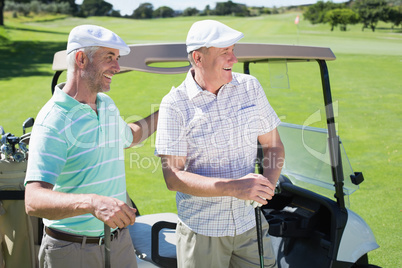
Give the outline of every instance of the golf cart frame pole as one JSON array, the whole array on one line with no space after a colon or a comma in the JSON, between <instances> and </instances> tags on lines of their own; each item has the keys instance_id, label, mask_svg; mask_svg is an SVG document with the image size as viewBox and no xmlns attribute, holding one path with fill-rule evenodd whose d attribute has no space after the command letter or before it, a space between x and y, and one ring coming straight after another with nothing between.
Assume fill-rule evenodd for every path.
<instances>
[{"instance_id":1,"label":"golf cart frame pole","mask_svg":"<svg viewBox=\"0 0 402 268\"><path fill-rule=\"evenodd\" d=\"M244 62L243 65L243 70L244 74L250 74L250 69L249 68L250 62Z\"/></svg>"},{"instance_id":2,"label":"golf cart frame pole","mask_svg":"<svg viewBox=\"0 0 402 268\"><path fill-rule=\"evenodd\" d=\"M322 84L324 99L328 132L328 140L331 168L335 189L335 197L338 203L341 210L346 211L345 207L345 203L343 189L344 181L342 163L340 151L340 143L339 138L336 134L335 122L330 85L329 79L329 75L327 65L325 60L318 59L317 61L320 67Z\"/></svg>"},{"instance_id":3,"label":"golf cart frame pole","mask_svg":"<svg viewBox=\"0 0 402 268\"><path fill-rule=\"evenodd\" d=\"M55 87L57 84L59 78L63 71L56 71L53 77L51 85L51 91L52 95L53 95L55 88Z\"/></svg>"},{"instance_id":4,"label":"golf cart frame pole","mask_svg":"<svg viewBox=\"0 0 402 268\"><path fill-rule=\"evenodd\" d=\"M258 205L256 208L255 206L255 213L256 225L257 237L258 249L260 261L260 267L263 268L264 266L264 252L263 245L262 230L261 209ZM256 164L257 162L258 172L259 174L263 174L263 168L262 164L263 160L263 153L262 148L259 142L257 140L258 146L257 153L257 157ZM244 62L243 66L243 70L244 74L250 74L250 70L249 68L250 62Z\"/></svg>"},{"instance_id":5,"label":"golf cart frame pole","mask_svg":"<svg viewBox=\"0 0 402 268\"><path fill-rule=\"evenodd\" d=\"M340 151L340 143L339 138L336 133L335 122L335 118L333 109L333 105L331 91L329 79L329 74L327 66L326 61L322 59L317 59L320 68L321 76L325 107L327 125L328 133L328 141L330 160L331 167L332 177L334 183L335 191L335 197L339 206L341 210L346 212L344 196L343 190L344 182L341 154ZM246 60L243 65L243 72L246 74L250 74L250 70L249 68L250 62Z\"/></svg>"}]
</instances>

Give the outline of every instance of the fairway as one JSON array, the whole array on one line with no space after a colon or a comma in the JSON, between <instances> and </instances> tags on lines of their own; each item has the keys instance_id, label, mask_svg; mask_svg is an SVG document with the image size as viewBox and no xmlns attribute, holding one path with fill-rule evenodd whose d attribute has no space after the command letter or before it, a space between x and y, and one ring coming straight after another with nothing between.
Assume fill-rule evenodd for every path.
<instances>
[{"instance_id":1,"label":"fairway","mask_svg":"<svg viewBox=\"0 0 402 268\"><path fill-rule=\"evenodd\" d=\"M337 28L331 33L329 25L312 25L303 19L297 27L294 23L297 12L278 15L244 18L228 17L181 17L170 19L136 20L104 17L78 18L64 18L51 20L23 22L5 17L6 33L11 45L0 44L0 106L2 110L0 121L5 130L18 136L22 134L22 122L29 117L34 117L51 96L50 88L53 72L51 68L54 52L65 49L68 32L75 26L81 24L97 24L108 28L119 34L128 44L151 43L184 42L188 30L194 21L201 19L216 19L244 33L243 43L266 43L330 47L338 59L328 63L333 98L337 108L336 113L337 129L354 170L363 172L365 179L357 192L350 196L350 208L362 217L373 230L380 248L369 254L370 263L383 267L402 267L402 214L401 199L402 143L401 127L402 115L401 101L402 81L402 28L391 30L388 24L379 24L377 32L361 31L361 25L348 26L348 31L342 32ZM323 109L322 95L318 78L318 66L309 67L314 63L299 63L289 67L290 87L285 89L275 89L270 80L268 64L251 65L251 74L257 77L263 86L272 105L283 121L304 124L312 114ZM165 212L176 212L175 193L167 190L161 171L160 160L153 155L155 147L155 136L151 137L138 147L126 150L126 167L128 191L142 214ZM125 120L134 121L156 110L163 96L168 93L172 86L179 86L186 74L170 75L158 75L136 72L131 72L113 77L111 95ZM313 126L323 127L326 123L323 118ZM240 73L243 67L237 64L234 69ZM59 81L66 79L64 74Z\"/></svg>"}]
</instances>

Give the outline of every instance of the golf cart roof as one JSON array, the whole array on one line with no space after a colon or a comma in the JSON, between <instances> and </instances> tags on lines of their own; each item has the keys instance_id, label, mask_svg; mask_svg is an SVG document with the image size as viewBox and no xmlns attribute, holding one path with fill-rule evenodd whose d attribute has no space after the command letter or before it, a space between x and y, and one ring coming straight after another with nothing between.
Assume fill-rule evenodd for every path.
<instances>
[{"instance_id":1,"label":"golf cart roof","mask_svg":"<svg viewBox=\"0 0 402 268\"><path fill-rule=\"evenodd\" d=\"M168 62L188 62L186 50L186 45L183 43L166 43L164 44L144 44L128 45L131 49L131 53L126 56L121 57L119 61L121 72L125 72L134 70L162 74L174 74L187 72L190 67L188 63L184 66L167 68L150 66L150 64ZM235 49L235 54L239 62L255 62L281 59L291 61L335 60L335 56L330 48L302 46L269 44L243 43L237 43ZM52 69L55 71L63 71L67 69L66 60L66 50L57 52L54 56Z\"/></svg>"}]
</instances>

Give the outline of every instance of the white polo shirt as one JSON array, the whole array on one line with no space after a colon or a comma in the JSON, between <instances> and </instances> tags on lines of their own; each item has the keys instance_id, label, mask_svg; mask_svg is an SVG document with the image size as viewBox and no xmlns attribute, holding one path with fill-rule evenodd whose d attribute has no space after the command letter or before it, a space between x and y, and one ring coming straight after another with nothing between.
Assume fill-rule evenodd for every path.
<instances>
[{"instance_id":1,"label":"white polo shirt","mask_svg":"<svg viewBox=\"0 0 402 268\"><path fill-rule=\"evenodd\" d=\"M232 81L221 88L217 95L201 89L195 82L190 69L185 80L178 88L174 88L163 98L159 112L158 129L156 140L156 155L165 155L186 156L187 162L185 167L186 171L205 176L236 179L255 172L255 161L257 153L257 137L273 130L279 125L280 121L267 99L263 89L257 79L249 75L234 73ZM244 201L236 198L224 196L220 197L198 197L178 192L176 198L179 219L195 232L203 235L216 237L225 236L232 236L243 233L256 225L253 206L245 206Z\"/></svg>"}]
</instances>

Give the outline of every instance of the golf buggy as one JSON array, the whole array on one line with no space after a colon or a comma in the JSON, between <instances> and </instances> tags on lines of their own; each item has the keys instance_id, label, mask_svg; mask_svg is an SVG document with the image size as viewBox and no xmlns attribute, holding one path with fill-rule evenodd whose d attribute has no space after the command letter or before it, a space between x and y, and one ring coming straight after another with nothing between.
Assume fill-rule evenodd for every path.
<instances>
[{"instance_id":1,"label":"golf buggy","mask_svg":"<svg viewBox=\"0 0 402 268\"><path fill-rule=\"evenodd\" d=\"M357 190L360 183L364 180L362 173L353 172L340 139L335 128L335 116L326 61L336 60L330 48L264 44L238 43L234 52L239 62L243 64L243 72L250 75L250 65L262 63L279 64L281 71L269 71L280 77L287 77L287 65L299 62L311 62L319 67L326 118L326 128L320 128L283 122L278 128L285 150L286 157L285 164L278 182L275 197L260 209L270 225L269 231L272 239L279 267L369 267L367 253L379 247L370 228L361 217L348 208L348 196ZM174 231L178 217L174 212L148 215L140 215L134 225L130 227L133 243L136 249L140 267L176 267L175 236ZM144 45L131 45L131 54L120 59L121 72L138 71L160 74L171 74L186 73L190 67L188 63L185 44L148 44ZM55 53L53 68L56 72L52 85L53 89L61 72L65 69L65 51ZM184 62L184 66L174 67L158 67L157 63L167 62ZM261 169L260 162L262 150L259 151L256 161L256 169Z\"/></svg>"},{"instance_id":2,"label":"golf buggy","mask_svg":"<svg viewBox=\"0 0 402 268\"><path fill-rule=\"evenodd\" d=\"M362 173L353 172L335 127L335 115L329 80L329 75L326 62L336 59L330 48L282 45L239 43L234 51L239 62L243 64L243 73L250 74L252 64L256 68L266 68L266 63L279 66L280 72L269 69L271 87L274 79L287 82L287 65L307 62L318 67L324 101L321 106L325 108L326 128L319 128L304 124L293 124L284 120L278 128L285 149L286 159L273 199L259 209L270 224L269 229L279 267L376 267L369 264L367 253L379 247L370 228L362 218L348 208L348 197L359 188L359 184L364 180ZM135 224L129 228L136 252L139 267L176 267L175 228L178 218L175 213L159 213L138 216ZM175 74L186 73L189 69L185 43L153 44L130 45L131 53L119 60L121 72L138 71L159 74ZM51 86L52 93L62 72L66 70L66 51L55 52L53 63L54 75ZM261 171L261 149L256 158L256 170ZM167 62L185 63L177 67L165 67ZM32 229L36 237L40 236L40 226ZM127 203L135 207L134 203L128 196ZM305 103L309 99L300 97L300 103ZM314 115L308 118L314 121ZM262 83L263 88L268 87ZM163 63L161 68L158 63Z\"/></svg>"}]
</instances>

